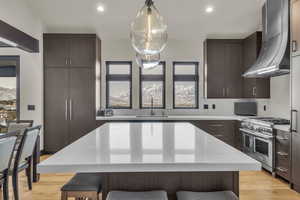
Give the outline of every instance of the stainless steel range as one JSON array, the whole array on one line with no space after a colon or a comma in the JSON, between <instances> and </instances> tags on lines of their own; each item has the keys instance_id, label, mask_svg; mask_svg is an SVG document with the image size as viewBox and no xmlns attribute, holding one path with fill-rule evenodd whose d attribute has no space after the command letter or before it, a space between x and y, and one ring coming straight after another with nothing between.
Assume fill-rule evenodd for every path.
<instances>
[{"instance_id":1,"label":"stainless steel range","mask_svg":"<svg viewBox=\"0 0 300 200\"><path fill-rule=\"evenodd\" d=\"M243 152L254 158L262 163L263 168L271 172L275 171L274 170L274 162L275 164L274 158L275 136L274 125L279 125L288 124L291 122L288 120L277 118L249 118L242 121L241 125L240 132L242 136L242 146Z\"/></svg>"}]
</instances>

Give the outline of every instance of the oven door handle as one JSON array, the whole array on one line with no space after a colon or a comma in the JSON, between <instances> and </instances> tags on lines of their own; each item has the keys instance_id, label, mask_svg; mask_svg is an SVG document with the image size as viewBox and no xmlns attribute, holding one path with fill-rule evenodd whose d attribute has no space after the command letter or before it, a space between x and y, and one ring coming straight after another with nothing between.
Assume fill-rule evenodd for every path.
<instances>
[{"instance_id":1,"label":"oven door handle","mask_svg":"<svg viewBox=\"0 0 300 200\"><path fill-rule=\"evenodd\" d=\"M245 129L241 128L239 130L242 132L244 132L251 135L258 137L263 138L268 140L273 139L273 136L270 136L259 133Z\"/></svg>"}]
</instances>

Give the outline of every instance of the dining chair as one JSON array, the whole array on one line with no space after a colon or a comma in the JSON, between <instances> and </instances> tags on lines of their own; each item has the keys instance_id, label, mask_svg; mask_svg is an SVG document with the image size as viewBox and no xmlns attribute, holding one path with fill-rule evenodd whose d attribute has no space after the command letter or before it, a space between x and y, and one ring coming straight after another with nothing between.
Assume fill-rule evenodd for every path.
<instances>
[{"instance_id":1,"label":"dining chair","mask_svg":"<svg viewBox=\"0 0 300 200\"><path fill-rule=\"evenodd\" d=\"M33 120L9 120L11 121L7 121L7 134L9 134L14 133L12 134L17 135L17 139L15 147L15 149L13 150L17 151L22 138L22 136L26 128L32 127L33 123Z\"/></svg>"},{"instance_id":2,"label":"dining chair","mask_svg":"<svg viewBox=\"0 0 300 200\"><path fill-rule=\"evenodd\" d=\"M9 182L8 173L10 167L11 159L12 161L13 152L17 137L11 136L13 137L9 137L0 139L0 159L0 185L3 191L3 199L5 200L9 200L8 183Z\"/></svg>"},{"instance_id":3,"label":"dining chair","mask_svg":"<svg viewBox=\"0 0 300 200\"><path fill-rule=\"evenodd\" d=\"M26 173L28 186L29 190L32 190L32 159L34 150L36 143L36 141L39 135L41 128L41 126L36 126L32 128L26 128L21 138L20 144L19 145L13 162L9 172L11 176L12 174L13 189L15 200L19 200L18 181L18 173L24 170L25 170Z\"/></svg>"},{"instance_id":4,"label":"dining chair","mask_svg":"<svg viewBox=\"0 0 300 200\"><path fill-rule=\"evenodd\" d=\"M7 121L7 130L8 128L7 132L9 133L12 132L17 131L22 135L26 128L32 127L33 126L33 122L35 121L31 120L9 120L11 121Z\"/></svg>"}]
</instances>

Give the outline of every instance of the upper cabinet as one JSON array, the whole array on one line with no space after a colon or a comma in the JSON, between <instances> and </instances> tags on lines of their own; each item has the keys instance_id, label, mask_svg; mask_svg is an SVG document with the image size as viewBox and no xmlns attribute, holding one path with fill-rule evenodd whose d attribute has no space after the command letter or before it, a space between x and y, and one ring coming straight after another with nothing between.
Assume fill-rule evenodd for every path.
<instances>
[{"instance_id":1,"label":"upper cabinet","mask_svg":"<svg viewBox=\"0 0 300 200\"><path fill-rule=\"evenodd\" d=\"M299 54L300 52L300 11L300 0L293 0L292 3L292 39L293 43L292 50L294 54Z\"/></svg>"},{"instance_id":2,"label":"upper cabinet","mask_svg":"<svg viewBox=\"0 0 300 200\"><path fill-rule=\"evenodd\" d=\"M204 68L205 80L204 86L205 96L208 98L242 98L243 93L242 90L242 67L243 57L242 53L243 51L242 40L234 40L212 39L206 40L204 45L205 47L204 51L205 57L205 64Z\"/></svg>"},{"instance_id":3,"label":"upper cabinet","mask_svg":"<svg viewBox=\"0 0 300 200\"><path fill-rule=\"evenodd\" d=\"M262 33L260 32L256 32L251 35L245 39L244 38L243 45L243 73L247 70L254 64L258 57L260 52L262 41ZM270 79L268 78L244 78L243 83L243 97L246 98L270 98Z\"/></svg>"},{"instance_id":4,"label":"upper cabinet","mask_svg":"<svg viewBox=\"0 0 300 200\"><path fill-rule=\"evenodd\" d=\"M70 34L69 35L63 34L44 34L44 65L47 67L66 67L70 66L75 67L89 67L95 65L96 51L96 45L97 41L95 36L91 34L81 34L83 35L78 34L74 35Z\"/></svg>"},{"instance_id":5,"label":"upper cabinet","mask_svg":"<svg viewBox=\"0 0 300 200\"><path fill-rule=\"evenodd\" d=\"M232 99L249 98L270 98L270 79L247 79L242 76L245 71L254 64L258 57L261 46L262 38L261 32L257 32L244 39L207 39L204 43L204 57L205 61L204 70L204 96L207 98L228 98Z\"/></svg>"}]
</instances>

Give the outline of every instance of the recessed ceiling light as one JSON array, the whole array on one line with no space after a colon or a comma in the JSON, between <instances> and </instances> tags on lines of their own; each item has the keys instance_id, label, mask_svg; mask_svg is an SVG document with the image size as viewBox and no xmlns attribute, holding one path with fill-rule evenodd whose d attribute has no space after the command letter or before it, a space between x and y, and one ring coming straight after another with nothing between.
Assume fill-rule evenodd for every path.
<instances>
[{"instance_id":1,"label":"recessed ceiling light","mask_svg":"<svg viewBox=\"0 0 300 200\"><path fill-rule=\"evenodd\" d=\"M208 13L212 13L214 11L214 7L210 6L207 6L205 10L207 14Z\"/></svg>"},{"instance_id":2,"label":"recessed ceiling light","mask_svg":"<svg viewBox=\"0 0 300 200\"><path fill-rule=\"evenodd\" d=\"M99 5L97 8L97 11L100 12L104 12L105 10L104 6L103 5Z\"/></svg>"}]
</instances>

